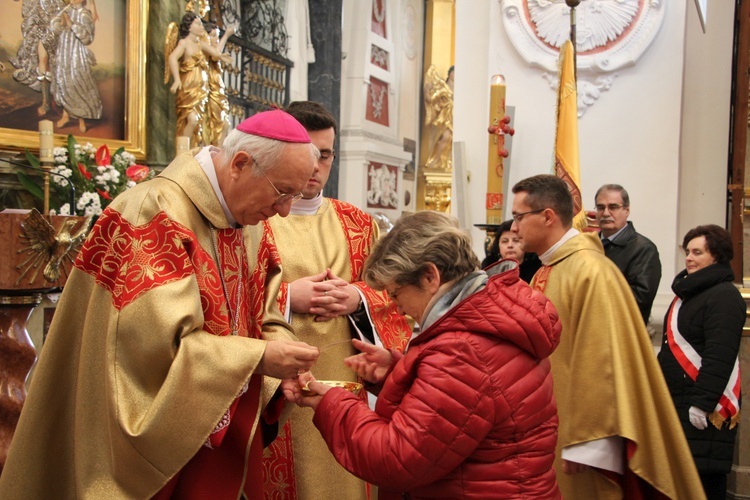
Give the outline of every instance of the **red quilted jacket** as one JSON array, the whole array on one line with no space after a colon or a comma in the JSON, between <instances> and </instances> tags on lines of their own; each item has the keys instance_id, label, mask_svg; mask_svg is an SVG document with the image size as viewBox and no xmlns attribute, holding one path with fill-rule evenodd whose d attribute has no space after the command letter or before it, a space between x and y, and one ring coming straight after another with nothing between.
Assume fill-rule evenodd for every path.
<instances>
[{"instance_id":1,"label":"red quilted jacket","mask_svg":"<svg viewBox=\"0 0 750 500\"><path fill-rule=\"evenodd\" d=\"M553 465L558 420L548 357L558 344L561 326L553 304L518 278L518 270L514 269L490 278L485 288L466 298L414 339L403 357L396 362L379 395L374 413L359 398L341 389L329 390L316 409L314 421L337 460L352 473L380 487L381 498L390 496L389 492L407 492L410 498L560 498Z\"/></svg>"}]
</instances>

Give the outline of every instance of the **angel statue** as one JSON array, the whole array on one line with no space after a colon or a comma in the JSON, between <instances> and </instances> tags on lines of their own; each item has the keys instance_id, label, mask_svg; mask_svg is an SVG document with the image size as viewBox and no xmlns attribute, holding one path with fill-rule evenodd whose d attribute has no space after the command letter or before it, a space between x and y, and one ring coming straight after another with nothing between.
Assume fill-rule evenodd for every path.
<instances>
[{"instance_id":1,"label":"angel statue","mask_svg":"<svg viewBox=\"0 0 750 500\"><path fill-rule=\"evenodd\" d=\"M426 114L425 119L425 125L434 127L435 131L432 137L436 137L429 149L429 155L424 167L446 170L450 170L452 166L452 142L453 120L453 86L454 66L450 67L445 81L438 75L434 65L431 65L425 75L423 88Z\"/></svg>"},{"instance_id":2,"label":"angel statue","mask_svg":"<svg viewBox=\"0 0 750 500\"><path fill-rule=\"evenodd\" d=\"M209 61L209 96L207 106L207 130L203 130L206 143L220 147L230 128L229 111L229 102L226 94L223 76L223 70L224 60L212 58ZM213 23L206 23L205 27L212 47L222 53L229 37L237 31L232 27L228 28L220 39L219 36L219 28Z\"/></svg>"},{"instance_id":3,"label":"angel statue","mask_svg":"<svg viewBox=\"0 0 750 500\"><path fill-rule=\"evenodd\" d=\"M210 44L200 17L193 12L186 12L179 26L174 23L169 24L165 44L165 54L169 54L165 66L165 84L168 83L170 73L174 81L169 91L177 95L177 121L176 128L177 136L189 136L191 147L206 145L202 124L206 117L209 92L209 56L228 63L231 57L227 54L223 54Z\"/></svg>"}]
</instances>

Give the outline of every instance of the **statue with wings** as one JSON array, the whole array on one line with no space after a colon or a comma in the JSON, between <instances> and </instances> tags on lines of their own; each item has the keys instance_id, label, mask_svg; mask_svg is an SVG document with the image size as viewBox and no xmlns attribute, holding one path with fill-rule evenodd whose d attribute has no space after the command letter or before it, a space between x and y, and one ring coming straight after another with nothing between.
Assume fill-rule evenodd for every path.
<instances>
[{"instance_id":1,"label":"statue with wings","mask_svg":"<svg viewBox=\"0 0 750 500\"><path fill-rule=\"evenodd\" d=\"M423 87L425 110L425 125L432 126L434 130L430 144L428 158L424 167L448 170L452 169L452 141L453 119L453 67L449 68L447 80L443 80L438 74L435 68L432 64L425 74Z\"/></svg>"},{"instance_id":2,"label":"statue with wings","mask_svg":"<svg viewBox=\"0 0 750 500\"><path fill-rule=\"evenodd\" d=\"M22 224L22 231L19 236L21 240L21 248L16 252L29 255L17 268L21 272L15 283L16 287L28 274L29 278L28 284L32 284L36 281L39 271L43 268L42 274L47 282L52 284L58 281L62 273L67 274L66 264L72 264L73 260L84 241L87 234L92 220L91 216L87 217L73 233L74 229L81 219L71 217L66 220L57 233L54 228L36 209L32 209Z\"/></svg>"},{"instance_id":3,"label":"statue with wings","mask_svg":"<svg viewBox=\"0 0 750 500\"><path fill-rule=\"evenodd\" d=\"M176 95L177 109L176 135L190 137L190 147L206 145L209 141L210 134L203 130L203 124L206 123L209 94L209 57L229 64L231 59L228 54L224 54L211 44L201 19L195 12L186 12L179 25L171 23L168 28L165 43L165 84L169 82L169 75L174 79L170 91Z\"/></svg>"}]
</instances>

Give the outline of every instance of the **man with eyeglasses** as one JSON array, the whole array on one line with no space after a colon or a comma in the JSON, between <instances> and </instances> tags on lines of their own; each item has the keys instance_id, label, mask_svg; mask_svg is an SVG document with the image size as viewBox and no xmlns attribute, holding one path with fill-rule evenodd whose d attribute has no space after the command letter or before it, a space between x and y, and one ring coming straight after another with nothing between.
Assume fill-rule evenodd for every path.
<instances>
[{"instance_id":1,"label":"man with eyeglasses","mask_svg":"<svg viewBox=\"0 0 750 500\"><path fill-rule=\"evenodd\" d=\"M573 227L573 199L565 181L553 175L538 175L520 181L513 188L514 197L512 207L514 221L511 230L517 233L524 251L537 253L543 265L532 280L532 287L544 293L556 307L563 326L560 343L550 359L559 419L559 427L555 466L562 496L567 499L652 498L663 496L674 499L698 498L701 486L685 437L636 303L627 283L612 261L606 258L598 236L593 233L581 233Z\"/></svg>"},{"instance_id":2,"label":"man with eyeglasses","mask_svg":"<svg viewBox=\"0 0 750 500\"><path fill-rule=\"evenodd\" d=\"M283 378L291 382L300 370L309 370L319 355L318 349L295 339L275 302L280 283L280 270L273 239L259 222L274 215L287 216L293 196L303 188L312 173L317 155L304 128L289 115L277 110L253 115L228 134L221 148L209 147L181 154L157 177L124 192L100 216L78 256L64 290L40 358L0 482L1 498L263 498L261 464L266 428L275 423L283 406L283 399L271 399Z\"/></svg>"},{"instance_id":3,"label":"man with eyeglasses","mask_svg":"<svg viewBox=\"0 0 750 500\"><path fill-rule=\"evenodd\" d=\"M308 101L295 101L285 109L302 124L320 153L320 158L302 191L303 198L293 204L289 217L269 219L282 263L282 285L279 297L280 306L300 339L321 349L322 355L313 372L317 379L355 381L357 376L342 363L344 358L355 353L350 339L355 338L389 348L403 349L410 334L409 325L384 293L372 290L361 279L362 268L373 244L379 238L379 227L371 216L349 203L323 196L322 191L328 180L335 156L334 147L337 129L336 119L319 103ZM287 498L329 498L366 499L367 495L365 483L349 473L337 463L312 422L311 414L306 409L294 408L289 422L269 449L270 455L264 469L271 472L266 478L266 495Z\"/></svg>"},{"instance_id":4,"label":"man with eyeglasses","mask_svg":"<svg viewBox=\"0 0 750 500\"><path fill-rule=\"evenodd\" d=\"M661 265L657 247L648 238L636 232L632 222L628 221L630 212L629 194L620 184L604 184L595 194L596 216L606 256L612 260L624 275L634 295L645 324L648 324L652 306L657 292L661 276Z\"/></svg>"}]
</instances>

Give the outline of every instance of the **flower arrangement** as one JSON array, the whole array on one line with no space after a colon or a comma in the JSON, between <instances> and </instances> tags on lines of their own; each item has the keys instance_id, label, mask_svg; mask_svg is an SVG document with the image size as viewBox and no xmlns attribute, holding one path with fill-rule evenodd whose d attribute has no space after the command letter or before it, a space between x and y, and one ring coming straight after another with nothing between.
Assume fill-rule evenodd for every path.
<instances>
[{"instance_id":1,"label":"flower arrangement","mask_svg":"<svg viewBox=\"0 0 750 500\"><path fill-rule=\"evenodd\" d=\"M152 177L153 173L147 166L137 165L134 156L120 147L112 156L106 144L97 149L89 143L79 144L71 134L67 139L67 147L55 147L53 152L54 162L50 177L50 213L62 215L100 215L104 209L117 195L136 184ZM23 173L18 173L19 180L30 193L43 200L43 193L39 186ZM27 159L35 169L40 167L40 161L27 150ZM70 182L75 188L76 197L75 207L70 207Z\"/></svg>"}]
</instances>

